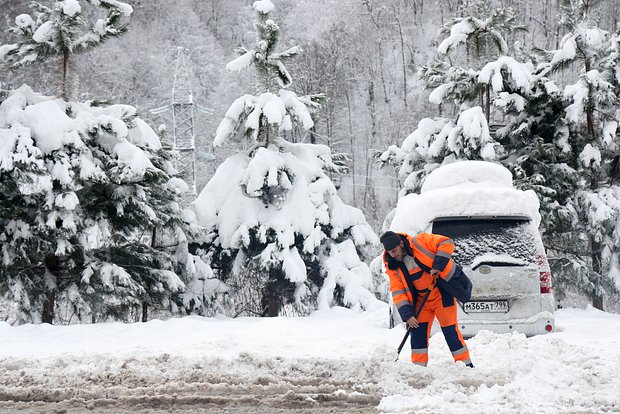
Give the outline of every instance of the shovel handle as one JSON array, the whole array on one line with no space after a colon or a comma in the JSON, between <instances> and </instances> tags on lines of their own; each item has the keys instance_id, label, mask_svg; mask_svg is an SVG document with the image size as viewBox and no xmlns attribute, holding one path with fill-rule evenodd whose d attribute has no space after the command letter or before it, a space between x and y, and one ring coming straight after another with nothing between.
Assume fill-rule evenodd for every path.
<instances>
[{"instance_id":1,"label":"shovel handle","mask_svg":"<svg viewBox=\"0 0 620 414\"><path fill-rule=\"evenodd\" d=\"M419 308L415 311L414 316L417 319L422 310L422 309L426 302L431 292L434 287L434 283L425 295L422 300ZM397 360L398 362L400 353L411 332L413 328L409 327L408 328L398 348L396 362Z\"/></svg>"}]
</instances>

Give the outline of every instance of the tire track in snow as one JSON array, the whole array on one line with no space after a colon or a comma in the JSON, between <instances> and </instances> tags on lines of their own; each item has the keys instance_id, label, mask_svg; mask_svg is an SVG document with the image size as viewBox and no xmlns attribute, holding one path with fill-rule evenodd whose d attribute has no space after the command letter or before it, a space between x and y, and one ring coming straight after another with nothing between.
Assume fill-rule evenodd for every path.
<instances>
[{"instance_id":1,"label":"tire track in snow","mask_svg":"<svg viewBox=\"0 0 620 414\"><path fill-rule=\"evenodd\" d=\"M332 360L267 358L245 353L232 360L203 358L199 360L164 354L148 358L131 358L120 360L110 355L101 355L94 364L91 356L86 361L71 356L44 360L12 359L0 360L0 410L24 408L26 414L42 404L64 406L81 406L89 409L106 407L111 404L120 412L127 407L137 407L142 410L168 406L197 407L243 407L272 412L267 409L305 408L313 412L339 407L340 412L362 412L375 413L380 399L380 390L372 374L381 361L338 361Z\"/></svg>"},{"instance_id":2,"label":"tire track in snow","mask_svg":"<svg viewBox=\"0 0 620 414\"><path fill-rule=\"evenodd\" d=\"M29 414L67 410L71 413L95 409L100 413L158 413L166 407L181 407L188 414L209 408L209 413L279 413L294 408L297 413L356 413L377 413L377 409L393 413L422 413L455 412L481 413L498 412L507 414L528 412L583 413L620 412L620 380L617 375L620 353L599 342L577 341L560 333L532 338L517 334L496 334L482 332L468 342L476 368L472 370L453 363L443 337L437 334L431 338L429 368L413 366L403 353L400 361L394 363L395 349L381 345L367 355L351 358L287 358L241 353L234 358L187 357L163 353L144 357L121 357L109 354L39 358L6 358L0 360L0 412Z\"/></svg>"}]
</instances>

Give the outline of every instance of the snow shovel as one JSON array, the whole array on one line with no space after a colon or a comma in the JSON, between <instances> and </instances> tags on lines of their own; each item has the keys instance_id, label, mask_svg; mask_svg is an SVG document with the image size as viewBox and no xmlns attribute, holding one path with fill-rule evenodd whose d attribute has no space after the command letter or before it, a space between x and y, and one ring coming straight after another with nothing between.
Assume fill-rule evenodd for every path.
<instances>
[{"instance_id":1,"label":"snow shovel","mask_svg":"<svg viewBox=\"0 0 620 414\"><path fill-rule=\"evenodd\" d=\"M433 284L423 298L419 307L415 312L413 316L417 319L423 308L431 292L434 287L434 284ZM411 332L414 328L408 327L408 328L398 348L396 362L399 360L399 356L401 351Z\"/></svg>"}]
</instances>

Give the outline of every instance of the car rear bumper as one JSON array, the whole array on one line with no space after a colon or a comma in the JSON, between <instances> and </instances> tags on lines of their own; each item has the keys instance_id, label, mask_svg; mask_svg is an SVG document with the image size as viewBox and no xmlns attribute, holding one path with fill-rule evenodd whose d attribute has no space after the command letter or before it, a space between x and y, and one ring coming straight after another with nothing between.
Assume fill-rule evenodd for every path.
<instances>
[{"instance_id":1,"label":"car rear bumper","mask_svg":"<svg viewBox=\"0 0 620 414\"><path fill-rule=\"evenodd\" d=\"M465 319L459 320L459 327L463 336L466 338L474 337L480 330L487 330L496 333L507 333L516 332L531 336L555 332L555 327L554 318L552 314L545 312L537 318L529 318L525 320L495 320L491 321L479 320L471 320Z\"/></svg>"},{"instance_id":2,"label":"car rear bumper","mask_svg":"<svg viewBox=\"0 0 620 414\"><path fill-rule=\"evenodd\" d=\"M506 313L465 313L459 305L457 321L461 332L465 338L474 337L481 329L497 333L508 333L517 332L531 336L555 332L554 310L553 306L554 302L553 295L538 295L538 296L522 298L517 300L510 299L510 310ZM390 316L390 327L403 323L396 308L392 304ZM436 320L433 327L433 333L439 330L439 325Z\"/></svg>"}]
</instances>

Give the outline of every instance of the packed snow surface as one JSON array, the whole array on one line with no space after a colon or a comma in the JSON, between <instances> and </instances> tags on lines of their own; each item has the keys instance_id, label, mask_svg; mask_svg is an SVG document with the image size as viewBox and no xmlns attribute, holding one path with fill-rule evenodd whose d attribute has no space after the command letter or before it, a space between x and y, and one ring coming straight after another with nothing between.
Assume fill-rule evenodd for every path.
<instances>
[{"instance_id":1,"label":"packed snow surface","mask_svg":"<svg viewBox=\"0 0 620 414\"><path fill-rule=\"evenodd\" d=\"M198 317L130 324L115 323L65 326L35 325L13 326L0 322L0 412L17 412L15 408L66 401L74 405L88 401L96 409L98 400L113 404L157 401L163 404L196 402L208 413L210 408L239 403L242 394L253 406L269 405L269 401L291 408L315 408L318 413L327 404L336 402L360 407L357 412L366 412L370 406L383 413L591 413L620 411L620 379L617 372L620 361L620 316L592 309L561 309L556 314L556 333L528 338L519 333L499 334L483 331L467 342L476 368L472 370L454 362L441 333L433 335L430 342L430 362L427 368L415 366L409 361L410 348L407 344L396 362L396 348L404 333L403 327L387 329L387 307L382 309L361 313L341 308L319 311L307 318L206 318Z\"/></svg>"}]
</instances>

